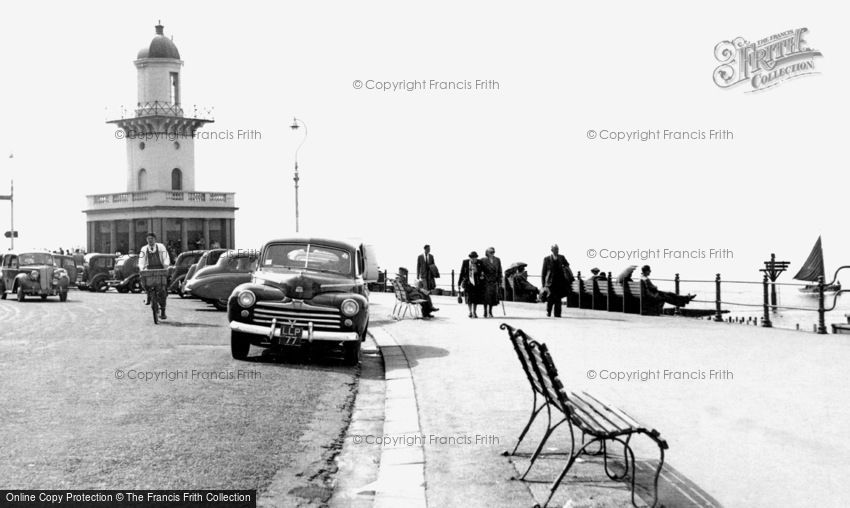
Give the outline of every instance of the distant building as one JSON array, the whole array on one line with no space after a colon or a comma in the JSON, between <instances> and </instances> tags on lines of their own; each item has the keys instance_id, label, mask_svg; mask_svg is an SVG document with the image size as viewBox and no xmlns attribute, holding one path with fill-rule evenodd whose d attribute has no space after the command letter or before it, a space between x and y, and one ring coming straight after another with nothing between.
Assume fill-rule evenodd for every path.
<instances>
[{"instance_id":1,"label":"distant building","mask_svg":"<svg viewBox=\"0 0 850 508\"><path fill-rule=\"evenodd\" d=\"M89 252L137 251L144 244L147 231L156 233L160 241L176 251L210 247L215 243L225 248L233 248L235 241L234 217L235 213L234 193L195 191L194 133L213 119L200 117L195 110L193 117L185 116L181 101L181 69L183 62L173 41L164 35L162 24L157 24L155 38L140 51L134 63L137 69L138 101L134 112L107 122L124 131L127 153L126 193L87 195L87 248Z\"/></svg>"}]
</instances>

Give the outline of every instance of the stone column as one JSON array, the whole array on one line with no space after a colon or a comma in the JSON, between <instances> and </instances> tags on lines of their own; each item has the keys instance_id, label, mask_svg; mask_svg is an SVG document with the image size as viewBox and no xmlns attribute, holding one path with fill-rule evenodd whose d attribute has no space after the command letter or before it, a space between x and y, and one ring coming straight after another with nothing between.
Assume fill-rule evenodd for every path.
<instances>
[{"instance_id":1,"label":"stone column","mask_svg":"<svg viewBox=\"0 0 850 508\"><path fill-rule=\"evenodd\" d=\"M209 230L210 232L209 225L209 219L204 218L203 221L203 232L204 242L203 249L210 249Z\"/></svg>"},{"instance_id":2,"label":"stone column","mask_svg":"<svg viewBox=\"0 0 850 508\"><path fill-rule=\"evenodd\" d=\"M181 219L181 248L183 252L190 250L188 246L188 219Z\"/></svg>"},{"instance_id":3,"label":"stone column","mask_svg":"<svg viewBox=\"0 0 850 508\"><path fill-rule=\"evenodd\" d=\"M130 218L129 221L129 229L128 227L129 234L128 249L130 253L136 252L135 237L136 237L135 226L135 218Z\"/></svg>"},{"instance_id":4,"label":"stone column","mask_svg":"<svg viewBox=\"0 0 850 508\"><path fill-rule=\"evenodd\" d=\"M109 223L109 233L110 237L109 244L109 253L113 253L116 252L117 246L117 229L115 220L111 220Z\"/></svg>"},{"instance_id":5,"label":"stone column","mask_svg":"<svg viewBox=\"0 0 850 508\"><path fill-rule=\"evenodd\" d=\"M231 219L223 219L223 247L225 248L232 249L236 246L232 243L231 234Z\"/></svg>"}]
</instances>

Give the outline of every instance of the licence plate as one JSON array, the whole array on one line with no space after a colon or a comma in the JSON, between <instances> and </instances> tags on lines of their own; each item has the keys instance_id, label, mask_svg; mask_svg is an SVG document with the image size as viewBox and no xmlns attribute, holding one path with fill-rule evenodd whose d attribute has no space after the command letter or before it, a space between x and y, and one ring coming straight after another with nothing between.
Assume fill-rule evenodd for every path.
<instances>
[{"instance_id":1,"label":"licence plate","mask_svg":"<svg viewBox=\"0 0 850 508\"><path fill-rule=\"evenodd\" d=\"M281 326L281 336L279 339L281 345L290 346L295 345L299 345L303 336L303 329L300 327L288 325Z\"/></svg>"}]
</instances>

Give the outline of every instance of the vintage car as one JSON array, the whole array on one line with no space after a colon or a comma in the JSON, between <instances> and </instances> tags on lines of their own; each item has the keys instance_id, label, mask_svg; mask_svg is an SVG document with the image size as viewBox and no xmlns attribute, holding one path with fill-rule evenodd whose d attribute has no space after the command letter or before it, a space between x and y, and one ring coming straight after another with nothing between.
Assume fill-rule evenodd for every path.
<instances>
[{"instance_id":1,"label":"vintage car","mask_svg":"<svg viewBox=\"0 0 850 508\"><path fill-rule=\"evenodd\" d=\"M139 254L130 254L117 257L115 261L115 266L111 273L111 277L106 282L108 288L114 288L120 293L127 293L131 291L137 293L142 291L138 262L139 262Z\"/></svg>"},{"instance_id":2,"label":"vintage car","mask_svg":"<svg viewBox=\"0 0 850 508\"><path fill-rule=\"evenodd\" d=\"M91 291L102 292L108 289L107 281L112 277L112 270L114 269L116 256L113 254L89 253L84 256L84 260L83 269L78 273L77 286L80 289L87 289Z\"/></svg>"},{"instance_id":3,"label":"vintage car","mask_svg":"<svg viewBox=\"0 0 850 508\"><path fill-rule=\"evenodd\" d=\"M251 280L251 274L256 268L259 251L245 251L229 250L220 256L217 263L213 265L208 265L194 273L192 279L187 282L185 288L185 295L196 297L222 311L227 310L227 301L235 287Z\"/></svg>"},{"instance_id":4,"label":"vintage car","mask_svg":"<svg viewBox=\"0 0 850 508\"><path fill-rule=\"evenodd\" d=\"M197 262L190 267L181 285L180 292L182 296L189 296L183 294L187 283L194 275L198 270L207 266L217 264L219 257L228 249L213 249L204 252Z\"/></svg>"},{"instance_id":5,"label":"vintage car","mask_svg":"<svg viewBox=\"0 0 850 508\"><path fill-rule=\"evenodd\" d=\"M281 349L287 347L342 348L344 363L355 366L359 361L360 348L368 327L369 309L367 282L377 281L377 263L371 247L355 242L318 238L286 238L268 242L261 250L257 266L250 281L235 288L228 301L228 315L231 331L231 352L234 359L246 359L251 344L263 347Z\"/></svg>"},{"instance_id":6,"label":"vintage car","mask_svg":"<svg viewBox=\"0 0 850 508\"><path fill-rule=\"evenodd\" d=\"M183 297L181 290L182 285L191 266L198 261L205 251L201 250L185 251L180 254L172 265L168 267L170 284L168 290Z\"/></svg>"},{"instance_id":7,"label":"vintage car","mask_svg":"<svg viewBox=\"0 0 850 508\"><path fill-rule=\"evenodd\" d=\"M78 277L78 270L73 256L69 255L64 255L54 254L54 260L57 267L65 269L68 275L69 279L71 285L75 285Z\"/></svg>"},{"instance_id":8,"label":"vintage car","mask_svg":"<svg viewBox=\"0 0 850 508\"><path fill-rule=\"evenodd\" d=\"M43 301L49 296L59 296L60 301L66 301L70 281L66 270L57 266L53 254L48 252L26 252L17 254L13 253L4 254L0 268L0 298L6 299L8 291L16 294L18 301L24 301L27 295L40 296Z\"/></svg>"}]
</instances>

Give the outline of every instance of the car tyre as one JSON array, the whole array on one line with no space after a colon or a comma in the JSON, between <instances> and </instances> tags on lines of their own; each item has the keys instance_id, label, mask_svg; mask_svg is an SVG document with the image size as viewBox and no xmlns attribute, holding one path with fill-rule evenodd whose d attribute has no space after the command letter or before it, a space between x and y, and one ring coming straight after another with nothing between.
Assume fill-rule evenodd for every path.
<instances>
[{"instance_id":1,"label":"car tyre","mask_svg":"<svg viewBox=\"0 0 850 508\"><path fill-rule=\"evenodd\" d=\"M228 304L226 299L224 300L214 300L212 303L215 308L216 309L220 311L225 311L227 310L227 306Z\"/></svg>"},{"instance_id":2,"label":"car tyre","mask_svg":"<svg viewBox=\"0 0 850 508\"><path fill-rule=\"evenodd\" d=\"M106 292L108 289L105 279L105 277L100 277L102 278L95 279L92 283L91 287L93 292Z\"/></svg>"},{"instance_id":3,"label":"car tyre","mask_svg":"<svg viewBox=\"0 0 850 508\"><path fill-rule=\"evenodd\" d=\"M235 331L231 331L231 351L233 359L242 360L246 360L250 349L250 341L248 335Z\"/></svg>"},{"instance_id":4,"label":"car tyre","mask_svg":"<svg viewBox=\"0 0 850 508\"><path fill-rule=\"evenodd\" d=\"M25 301L25 296L23 288L20 284L17 288L17 299L20 303Z\"/></svg>"},{"instance_id":5,"label":"car tyre","mask_svg":"<svg viewBox=\"0 0 850 508\"><path fill-rule=\"evenodd\" d=\"M352 366L357 366L360 360L361 342L359 339L354 341L347 341L343 343L343 361L345 365Z\"/></svg>"}]
</instances>

